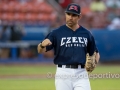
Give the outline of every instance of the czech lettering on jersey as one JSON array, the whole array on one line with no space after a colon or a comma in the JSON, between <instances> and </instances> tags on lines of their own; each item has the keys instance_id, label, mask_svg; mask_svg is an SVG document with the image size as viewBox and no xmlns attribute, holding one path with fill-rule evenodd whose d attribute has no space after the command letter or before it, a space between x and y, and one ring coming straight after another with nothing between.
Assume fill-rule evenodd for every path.
<instances>
[{"instance_id":1,"label":"czech lettering on jersey","mask_svg":"<svg viewBox=\"0 0 120 90\"><path fill-rule=\"evenodd\" d=\"M62 37L61 40L61 45L60 46L66 45L64 46L69 47L74 47L72 46L77 47L87 47L88 40L86 39L88 38L82 37Z\"/></svg>"}]
</instances>

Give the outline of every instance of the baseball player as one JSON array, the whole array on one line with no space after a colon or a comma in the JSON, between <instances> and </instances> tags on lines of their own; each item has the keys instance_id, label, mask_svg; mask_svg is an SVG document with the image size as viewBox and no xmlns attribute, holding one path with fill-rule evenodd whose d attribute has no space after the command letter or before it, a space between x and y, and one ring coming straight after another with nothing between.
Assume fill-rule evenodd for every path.
<instances>
[{"instance_id":1,"label":"baseball player","mask_svg":"<svg viewBox=\"0 0 120 90\"><path fill-rule=\"evenodd\" d=\"M94 38L92 34L87 29L82 26L78 24L78 22L81 18L81 9L79 5L74 3L72 3L68 5L65 11L66 23L66 24L61 26L54 30L49 33L43 41L39 44L38 45L37 50L38 48L38 53L46 52L52 49L54 49L54 53L55 57L54 58L54 63L56 66L57 67L56 72L55 82L56 90L91 90L89 79L90 78L86 78L86 75L88 75L88 72L92 72L99 60L100 56L95 44ZM86 60L86 57L87 53L89 57Z\"/></svg>"}]
</instances>

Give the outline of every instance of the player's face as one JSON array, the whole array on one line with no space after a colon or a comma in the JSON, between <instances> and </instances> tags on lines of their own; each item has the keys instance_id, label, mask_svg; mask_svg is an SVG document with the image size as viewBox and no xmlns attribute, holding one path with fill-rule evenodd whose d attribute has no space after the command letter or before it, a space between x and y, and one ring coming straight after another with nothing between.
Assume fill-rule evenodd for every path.
<instances>
[{"instance_id":1,"label":"player's face","mask_svg":"<svg viewBox=\"0 0 120 90\"><path fill-rule=\"evenodd\" d=\"M72 27L76 25L77 23L78 25L78 21L80 16L79 16L75 14L69 13L65 13L66 19L66 24L70 27Z\"/></svg>"}]
</instances>

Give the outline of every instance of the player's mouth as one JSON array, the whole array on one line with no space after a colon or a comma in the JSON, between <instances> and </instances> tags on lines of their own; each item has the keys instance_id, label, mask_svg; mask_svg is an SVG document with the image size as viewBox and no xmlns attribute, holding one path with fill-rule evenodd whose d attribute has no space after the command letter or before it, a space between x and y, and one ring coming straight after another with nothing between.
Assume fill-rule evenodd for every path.
<instances>
[{"instance_id":1,"label":"player's mouth","mask_svg":"<svg viewBox=\"0 0 120 90\"><path fill-rule=\"evenodd\" d=\"M72 24L74 22L72 21L68 21L69 24Z\"/></svg>"}]
</instances>

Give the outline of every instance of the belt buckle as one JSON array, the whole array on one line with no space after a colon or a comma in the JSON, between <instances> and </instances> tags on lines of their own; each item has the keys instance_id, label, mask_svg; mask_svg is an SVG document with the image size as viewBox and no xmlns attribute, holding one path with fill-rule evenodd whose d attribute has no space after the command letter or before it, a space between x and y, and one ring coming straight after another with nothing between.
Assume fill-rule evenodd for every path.
<instances>
[{"instance_id":1,"label":"belt buckle","mask_svg":"<svg viewBox=\"0 0 120 90\"><path fill-rule=\"evenodd\" d=\"M78 68L78 65L71 65L70 64L71 68L76 69Z\"/></svg>"},{"instance_id":2,"label":"belt buckle","mask_svg":"<svg viewBox=\"0 0 120 90\"><path fill-rule=\"evenodd\" d=\"M71 65L65 65L65 68L71 68Z\"/></svg>"}]
</instances>

